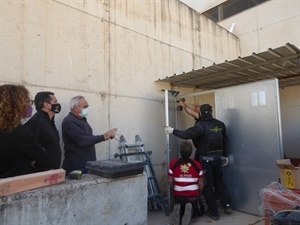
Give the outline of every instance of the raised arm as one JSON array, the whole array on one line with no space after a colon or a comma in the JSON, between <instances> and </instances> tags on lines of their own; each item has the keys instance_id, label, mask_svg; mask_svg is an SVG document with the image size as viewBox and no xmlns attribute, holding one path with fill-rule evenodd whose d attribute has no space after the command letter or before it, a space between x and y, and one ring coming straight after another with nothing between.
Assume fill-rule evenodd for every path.
<instances>
[{"instance_id":1,"label":"raised arm","mask_svg":"<svg viewBox=\"0 0 300 225\"><path fill-rule=\"evenodd\" d=\"M199 112L196 111L185 103L183 100L179 100L178 102L180 106L182 106L187 113L192 116L196 119L198 120L199 118Z\"/></svg>"}]
</instances>

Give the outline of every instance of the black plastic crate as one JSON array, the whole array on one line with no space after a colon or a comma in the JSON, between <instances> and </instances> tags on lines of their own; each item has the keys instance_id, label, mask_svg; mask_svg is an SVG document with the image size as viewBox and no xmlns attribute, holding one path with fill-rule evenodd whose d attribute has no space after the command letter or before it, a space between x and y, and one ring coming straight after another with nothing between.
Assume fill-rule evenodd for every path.
<instances>
[{"instance_id":1,"label":"black plastic crate","mask_svg":"<svg viewBox=\"0 0 300 225\"><path fill-rule=\"evenodd\" d=\"M107 178L116 178L129 176L143 173L144 167L144 162L140 161L128 162L116 159L105 159L107 160L89 161L86 164L86 169L87 169L89 173L101 176Z\"/></svg>"}]
</instances>

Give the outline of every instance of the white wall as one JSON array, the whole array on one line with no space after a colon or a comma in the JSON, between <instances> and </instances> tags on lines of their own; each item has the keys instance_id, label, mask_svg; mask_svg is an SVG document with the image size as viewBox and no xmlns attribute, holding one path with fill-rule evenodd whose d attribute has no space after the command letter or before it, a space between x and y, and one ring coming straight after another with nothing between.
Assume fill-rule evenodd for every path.
<instances>
[{"instance_id":1,"label":"white wall","mask_svg":"<svg viewBox=\"0 0 300 225\"><path fill-rule=\"evenodd\" d=\"M119 127L118 133L123 134L129 144L133 143L135 135L139 134L145 144L145 150L153 151L151 158L162 186L166 188L166 174L165 136L163 128L165 123L164 102L164 93L160 90L170 85L154 82L160 78L211 65L215 62L222 62L226 59L233 59L240 55L239 42L238 38L177 0L152 1L108 0L84 1L46 0L42 1L24 0L22 1L1 1L0 8L1 18L0 31L0 84L7 83L23 84L29 88L33 97L39 91L49 90L54 92L63 108L61 113L56 116L56 124L60 132L61 122L69 111L69 99L76 95L84 95L91 106L91 110L88 119L96 134L101 134L113 127ZM111 157L120 150L118 140L110 140L96 145L98 159L103 159Z\"/></svg>"},{"instance_id":2,"label":"white wall","mask_svg":"<svg viewBox=\"0 0 300 225\"><path fill-rule=\"evenodd\" d=\"M299 48L300 48L300 0L288 0L284 1L280 0L270 0L258 6L236 15L219 23L220 25L229 30L232 23L235 23L235 27L233 33L239 37L241 48L241 55L242 57L250 55L254 52L258 53L268 50L268 48L276 48L284 45L287 43L293 44ZM295 158L300 158L300 94L300 85L282 89L280 93L281 99L282 128L283 134L283 147L286 157Z\"/></svg>"},{"instance_id":3,"label":"white wall","mask_svg":"<svg viewBox=\"0 0 300 225\"><path fill-rule=\"evenodd\" d=\"M220 22L219 25L229 30L232 24L235 23L233 33L239 37L241 46L241 57L246 56L255 52L257 53L265 51L269 48L276 48L289 43L296 45L299 49L300 45L300 0L288 0L284 1L280 0L271 0L256 6Z\"/></svg>"}]
</instances>

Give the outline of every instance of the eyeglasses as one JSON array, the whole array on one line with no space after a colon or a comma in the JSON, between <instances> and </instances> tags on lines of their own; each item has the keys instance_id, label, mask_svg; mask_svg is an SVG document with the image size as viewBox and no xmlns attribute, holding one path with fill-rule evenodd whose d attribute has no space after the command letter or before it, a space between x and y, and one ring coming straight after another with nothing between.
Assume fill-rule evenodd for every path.
<instances>
[{"instance_id":1,"label":"eyeglasses","mask_svg":"<svg viewBox=\"0 0 300 225\"><path fill-rule=\"evenodd\" d=\"M33 105L34 104L34 100L30 100L29 103L31 105Z\"/></svg>"}]
</instances>

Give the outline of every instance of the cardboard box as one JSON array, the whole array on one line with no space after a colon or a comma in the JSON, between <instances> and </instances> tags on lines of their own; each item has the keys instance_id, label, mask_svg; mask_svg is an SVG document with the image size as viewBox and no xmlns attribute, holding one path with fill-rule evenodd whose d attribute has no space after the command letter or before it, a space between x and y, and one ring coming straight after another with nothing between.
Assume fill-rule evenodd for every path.
<instances>
[{"instance_id":1,"label":"cardboard box","mask_svg":"<svg viewBox=\"0 0 300 225\"><path fill-rule=\"evenodd\" d=\"M281 184L288 188L289 189L300 189L300 172L299 167L300 166L296 167L291 163L290 159L286 159L282 160L277 160L277 166L279 167L280 171L280 176Z\"/></svg>"}]
</instances>

